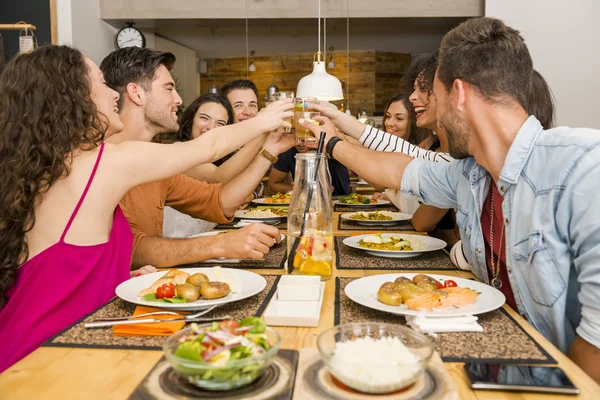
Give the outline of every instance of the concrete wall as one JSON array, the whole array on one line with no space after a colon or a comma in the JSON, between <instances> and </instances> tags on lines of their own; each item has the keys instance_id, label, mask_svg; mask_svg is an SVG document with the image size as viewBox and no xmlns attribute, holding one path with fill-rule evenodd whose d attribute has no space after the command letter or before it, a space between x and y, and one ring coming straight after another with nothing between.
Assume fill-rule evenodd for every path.
<instances>
[{"instance_id":1,"label":"concrete wall","mask_svg":"<svg viewBox=\"0 0 600 400\"><path fill-rule=\"evenodd\" d=\"M597 42L600 38L600 25L597 20L600 15L600 1L596 0L526 0L486 0L486 15L500 19L510 26L520 31L525 39L531 53L535 68L545 77L552 89L556 98L557 124L575 127L590 127L600 129L600 102L596 96L600 91L600 46Z\"/></svg>"},{"instance_id":2,"label":"concrete wall","mask_svg":"<svg viewBox=\"0 0 600 400\"><path fill-rule=\"evenodd\" d=\"M79 49L88 57L98 64L102 61L103 58L115 49L115 36L118 29L100 19L100 10L98 0L57 0L58 44L64 44L71 45Z\"/></svg>"},{"instance_id":3,"label":"concrete wall","mask_svg":"<svg viewBox=\"0 0 600 400\"><path fill-rule=\"evenodd\" d=\"M184 106L187 106L198 97L200 92L199 81L199 76L197 72L196 59L196 55L195 51L165 39L159 36L155 36L155 49L163 51L168 51L172 53L176 56L176 64L171 72L177 83L177 88L179 93L182 98Z\"/></svg>"}]
</instances>

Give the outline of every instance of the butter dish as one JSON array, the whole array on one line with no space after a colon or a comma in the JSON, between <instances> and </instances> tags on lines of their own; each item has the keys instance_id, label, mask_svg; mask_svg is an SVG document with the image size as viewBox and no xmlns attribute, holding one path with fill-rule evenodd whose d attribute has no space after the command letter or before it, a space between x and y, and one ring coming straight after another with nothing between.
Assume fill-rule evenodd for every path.
<instances>
[{"instance_id":1,"label":"butter dish","mask_svg":"<svg viewBox=\"0 0 600 400\"><path fill-rule=\"evenodd\" d=\"M318 301L320 294L320 283L321 281L319 276L286 275L281 277L277 287L277 299L281 301Z\"/></svg>"},{"instance_id":2,"label":"butter dish","mask_svg":"<svg viewBox=\"0 0 600 400\"><path fill-rule=\"evenodd\" d=\"M318 296L316 301L291 301L281 300L279 293L282 288L281 284L278 286L277 295L272 298L263 316L267 325L276 326L314 327L318 326L325 288L325 282L319 282L318 290Z\"/></svg>"}]
</instances>

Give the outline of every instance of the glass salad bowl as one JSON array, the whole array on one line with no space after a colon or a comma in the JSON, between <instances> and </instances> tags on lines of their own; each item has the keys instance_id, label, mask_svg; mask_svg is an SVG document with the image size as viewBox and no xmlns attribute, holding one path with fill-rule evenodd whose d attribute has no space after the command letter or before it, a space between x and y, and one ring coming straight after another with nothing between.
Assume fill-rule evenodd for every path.
<instances>
[{"instance_id":1,"label":"glass salad bowl","mask_svg":"<svg viewBox=\"0 0 600 400\"><path fill-rule=\"evenodd\" d=\"M378 394L394 392L406 388L414 383L423 373L434 351L434 346L428 338L412 329L397 325L378 323L350 323L334 327L321 333L317 340L317 347L327 368L332 375L345 385L360 392Z\"/></svg>"},{"instance_id":2,"label":"glass salad bowl","mask_svg":"<svg viewBox=\"0 0 600 400\"><path fill-rule=\"evenodd\" d=\"M262 332L254 332L238 328L220 330L224 322L201 325L196 325L182 330L169 337L163 345L163 350L167 359L176 373L195 386L208 390L221 391L234 389L249 384L261 376L265 370L271 363L279 350L281 339L278 333L273 329L265 326L261 319L262 325ZM226 324L233 321L225 321Z\"/></svg>"}]
</instances>

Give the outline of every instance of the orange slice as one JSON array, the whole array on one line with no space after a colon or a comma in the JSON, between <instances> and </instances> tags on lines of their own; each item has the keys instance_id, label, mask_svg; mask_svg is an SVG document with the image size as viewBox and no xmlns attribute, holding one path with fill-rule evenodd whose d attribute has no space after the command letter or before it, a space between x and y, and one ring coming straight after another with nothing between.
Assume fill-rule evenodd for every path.
<instances>
[{"instance_id":1,"label":"orange slice","mask_svg":"<svg viewBox=\"0 0 600 400\"><path fill-rule=\"evenodd\" d=\"M331 265L325 261L305 260L300 266L300 272L304 274L311 275L330 276L332 273Z\"/></svg>"}]
</instances>

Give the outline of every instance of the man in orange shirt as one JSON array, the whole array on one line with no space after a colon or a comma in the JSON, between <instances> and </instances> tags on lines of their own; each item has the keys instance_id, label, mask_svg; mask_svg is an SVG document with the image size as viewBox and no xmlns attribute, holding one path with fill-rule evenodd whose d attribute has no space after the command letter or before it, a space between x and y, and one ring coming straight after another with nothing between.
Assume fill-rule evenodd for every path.
<instances>
[{"instance_id":1,"label":"man in orange shirt","mask_svg":"<svg viewBox=\"0 0 600 400\"><path fill-rule=\"evenodd\" d=\"M276 133L268 135L261 151L244 172L224 185L201 182L183 175L138 186L130 190L121 201L121 206L134 232L133 258L132 263L134 267L150 264L160 268L191 263L218 257L261 259L274 243L280 241L279 229L263 224L253 224L237 231L222 235L184 239L162 238L163 212L165 204L193 217L221 223L231 221L234 213L248 198L278 154L290 148L294 143L293 137ZM174 54L148 49L131 47L114 51L104 59L100 66L108 85L120 93L119 112L126 130L108 139L114 142L129 140L151 141L157 134L175 132L179 129L176 113L182 101L176 90L175 83L169 71L173 66L175 58ZM264 121L272 111L266 110L264 114L236 126L240 129L260 129L266 125Z\"/></svg>"}]
</instances>

